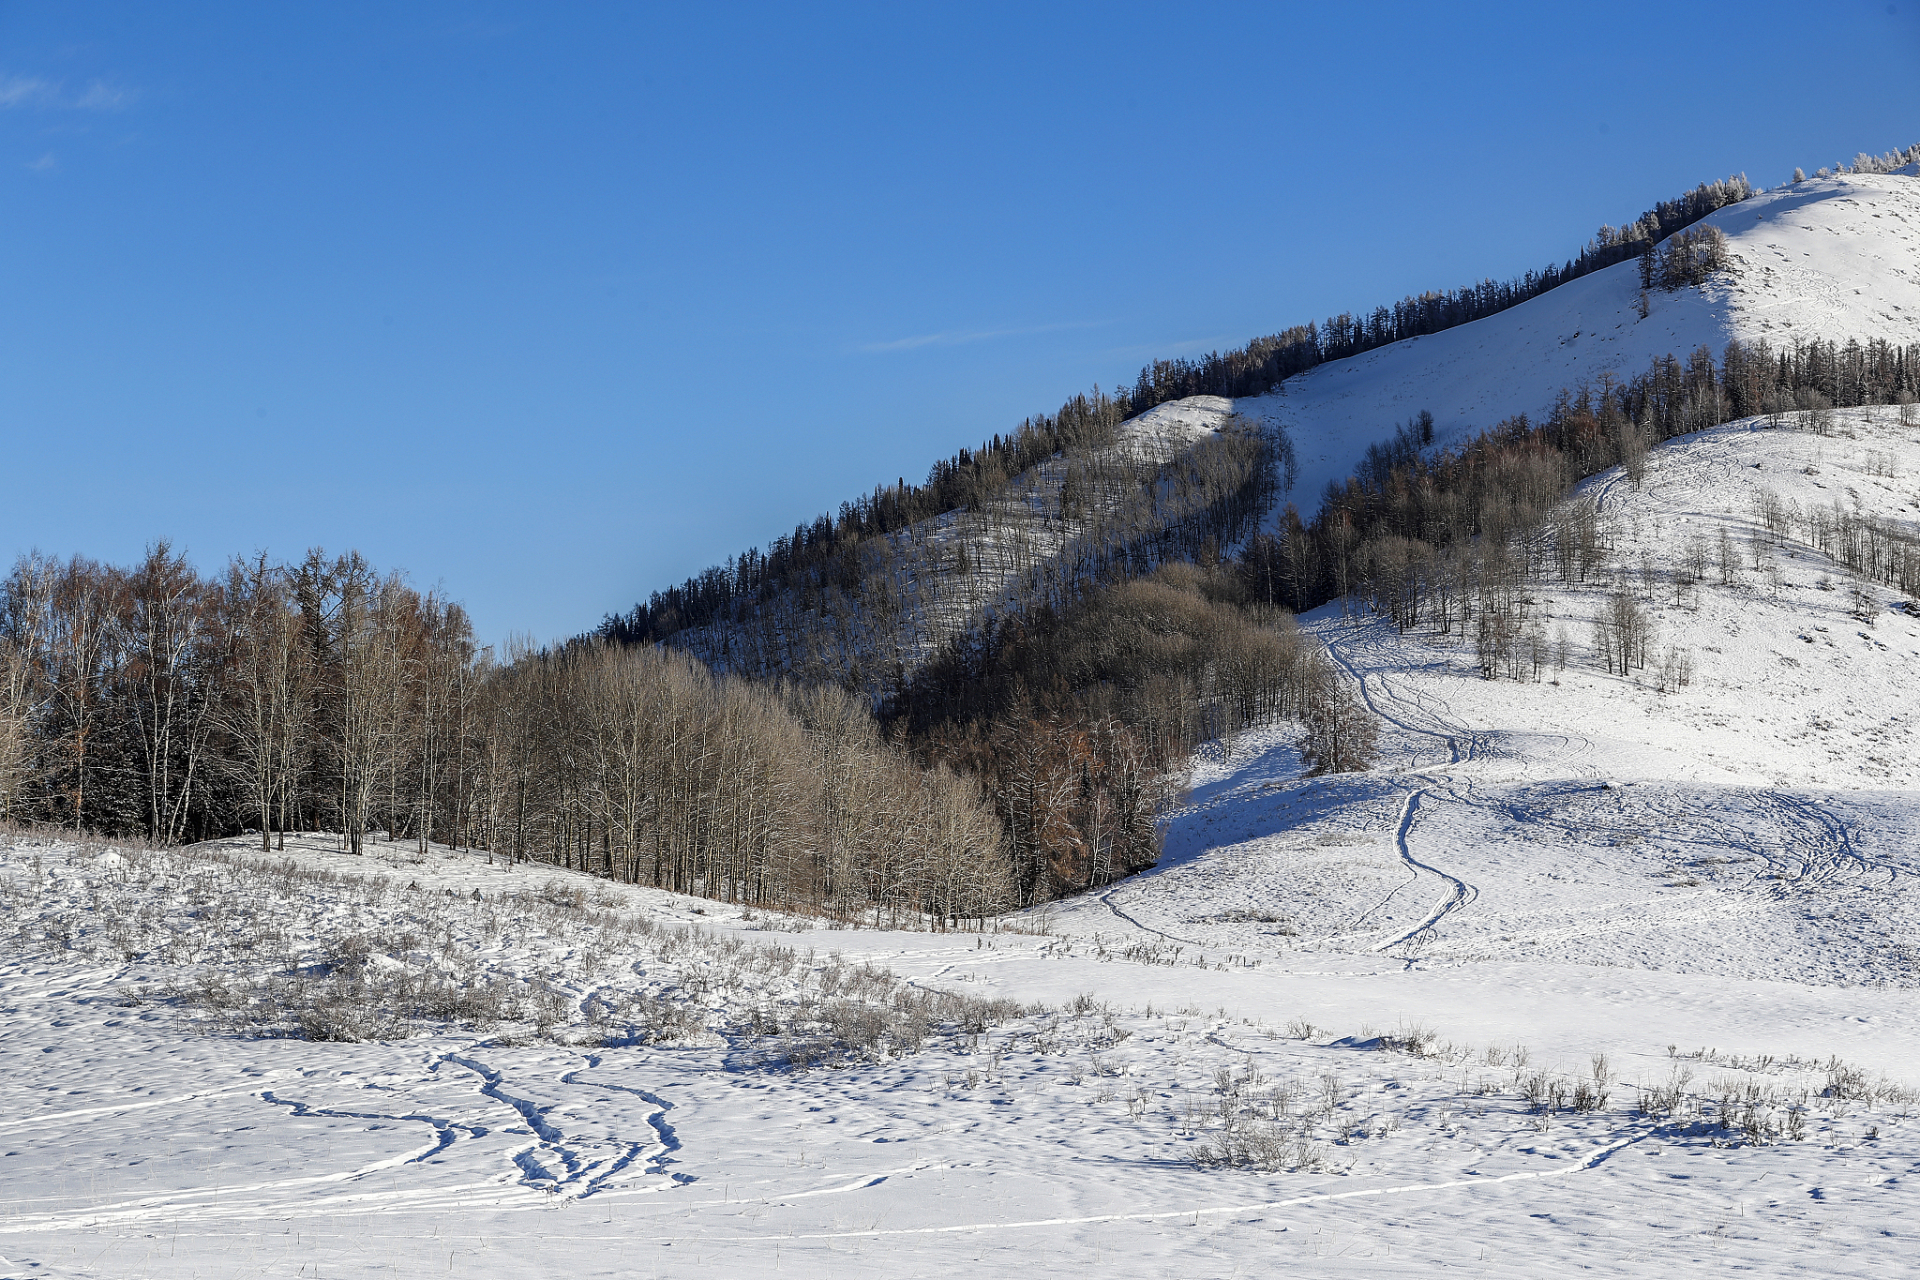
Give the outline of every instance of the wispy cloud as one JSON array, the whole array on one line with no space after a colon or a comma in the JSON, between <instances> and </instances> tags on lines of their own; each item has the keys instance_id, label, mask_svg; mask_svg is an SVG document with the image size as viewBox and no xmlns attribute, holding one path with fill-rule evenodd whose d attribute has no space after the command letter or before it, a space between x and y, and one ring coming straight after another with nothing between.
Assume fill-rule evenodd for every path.
<instances>
[{"instance_id":1,"label":"wispy cloud","mask_svg":"<svg viewBox=\"0 0 1920 1280\"><path fill-rule=\"evenodd\" d=\"M96 79L89 83L87 89L72 102L73 108L81 110L106 111L119 110L131 105L138 95L134 90Z\"/></svg>"},{"instance_id":2,"label":"wispy cloud","mask_svg":"<svg viewBox=\"0 0 1920 1280\"><path fill-rule=\"evenodd\" d=\"M37 159L28 163L26 167L31 170L39 172L47 172L58 168L58 161L53 153L47 152Z\"/></svg>"},{"instance_id":3,"label":"wispy cloud","mask_svg":"<svg viewBox=\"0 0 1920 1280\"><path fill-rule=\"evenodd\" d=\"M0 74L0 109L27 108L102 112L120 110L132 104L138 96L135 90L95 78L76 94L68 94L63 83L38 76Z\"/></svg>"},{"instance_id":4,"label":"wispy cloud","mask_svg":"<svg viewBox=\"0 0 1920 1280\"><path fill-rule=\"evenodd\" d=\"M9 108L44 105L56 100L58 85L38 77L6 75L0 73L0 107Z\"/></svg>"},{"instance_id":5,"label":"wispy cloud","mask_svg":"<svg viewBox=\"0 0 1920 1280\"><path fill-rule=\"evenodd\" d=\"M1107 321L1067 322L1042 325L983 330L945 331L931 334L917 335L861 345L858 350L868 353L888 353L916 350L929 347L957 346L1012 337L1030 336L1046 333L1098 327Z\"/></svg>"}]
</instances>

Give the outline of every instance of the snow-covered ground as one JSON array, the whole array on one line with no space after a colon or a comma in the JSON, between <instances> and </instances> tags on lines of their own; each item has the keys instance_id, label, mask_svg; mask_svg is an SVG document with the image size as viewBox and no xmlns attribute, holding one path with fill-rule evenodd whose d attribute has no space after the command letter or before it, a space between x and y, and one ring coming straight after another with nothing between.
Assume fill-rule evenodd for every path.
<instances>
[{"instance_id":1,"label":"snow-covered ground","mask_svg":"<svg viewBox=\"0 0 1920 1280\"><path fill-rule=\"evenodd\" d=\"M9 943L0 957L1 1276L600 1275L1353 1274L1719 1271L1883 1276L1908 1265L1920 1219L1909 1185L1920 1167L1920 815L1910 777L1920 621L1877 588L1867 622L1847 574L1795 541L1752 547L1761 492L1804 514L1829 501L1911 522L1920 450L1893 410L1841 412L1833 437L1734 423L1657 449L1641 489L1614 473L1589 482L1626 582L1652 582L1656 643L1693 653L1693 681L1668 693L1595 666L1585 628L1603 585L1539 585L1535 602L1570 638L1537 680L1485 680L1459 638L1329 611L1312 619L1383 719L1383 764L1371 773L1308 781L1284 731L1255 730L1201 758L1159 870L981 935L837 930L436 848L378 845L357 861L313 837L268 856L241 840L177 853L100 849L28 834L0 850ZM1732 572L1673 592L1696 532L1715 547L1724 527L1741 552ZM382 1036L360 1044L273 1037L301 1029Z\"/></svg>"},{"instance_id":2,"label":"snow-covered ground","mask_svg":"<svg viewBox=\"0 0 1920 1280\"><path fill-rule=\"evenodd\" d=\"M1912 1052L1916 1032L1905 991L1821 996L1814 988L1534 963L1455 967L1245 945L1243 960L1140 933L1115 914L1104 945L1090 937L766 932L764 919L642 891L605 889L572 906L561 877L495 868L470 855L380 848L361 862L297 841L294 874L210 860L22 839L6 850L11 924L23 928L0 974L0 1156L7 1171L0 1272L8 1276L681 1275L1117 1274L1400 1274L1449 1265L1495 1274L1536 1274L1571 1260L1616 1275L1663 1263L1870 1274L1909 1249L1915 1101L1823 1056L1838 1047L1867 1062ZM396 971L459 963L556 993L542 1037L526 1016L483 1033L442 1025L374 1044L235 1037L208 1011L189 972L237 983L352 949L358 934ZM802 1071L767 1062L741 1018L748 1005L780 1018L805 989L878 958L916 985L1047 1002L882 1058ZM624 990L682 1003L726 1035L689 1030L644 1044L590 1010ZM596 932L628 917L702 922L704 942L657 927L626 950L601 950Z\"/></svg>"}]
</instances>

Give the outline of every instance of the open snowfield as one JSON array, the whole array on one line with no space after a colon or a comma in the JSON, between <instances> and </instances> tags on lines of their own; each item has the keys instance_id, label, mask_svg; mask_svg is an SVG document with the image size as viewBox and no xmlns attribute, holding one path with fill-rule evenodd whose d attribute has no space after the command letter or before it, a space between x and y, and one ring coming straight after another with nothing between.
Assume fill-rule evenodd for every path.
<instances>
[{"instance_id":1,"label":"open snowfield","mask_svg":"<svg viewBox=\"0 0 1920 1280\"><path fill-rule=\"evenodd\" d=\"M356 861L316 836L263 856L241 840L172 854L16 836L0 852L8 941L0 956L0 1276L984 1275L1547 1274L1900 1274L1920 1241L1920 865L1911 726L1920 701L1920 620L1878 589L1866 611L1845 573L1802 544L1752 544L1761 493L1802 514L1838 498L1863 513L1914 520L1920 449L1893 410L1840 412L1833 437L1738 423L1657 449L1641 489L1614 473L1589 481L1621 572L1652 587L1657 643L1693 654L1692 682L1667 693L1596 667L1585 627L1603 586L1538 588L1539 606L1570 638L1539 679L1486 681L1459 638L1329 611L1312 619L1383 720L1383 764L1368 774L1304 781L1286 733L1258 730L1201 758L1159 870L986 935L840 931L446 850L380 844ZM1723 527L1741 553L1729 579L1673 587L1695 533L1716 545ZM359 1044L275 1036L373 1034Z\"/></svg>"}]
</instances>

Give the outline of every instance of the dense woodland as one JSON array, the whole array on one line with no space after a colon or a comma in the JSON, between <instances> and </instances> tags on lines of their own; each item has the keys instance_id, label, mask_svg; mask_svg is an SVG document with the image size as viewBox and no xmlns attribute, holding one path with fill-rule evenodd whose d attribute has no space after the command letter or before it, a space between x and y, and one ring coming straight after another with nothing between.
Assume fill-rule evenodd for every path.
<instances>
[{"instance_id":1,"label":"dense woodland","mask_svg":"<svg viewBox=\"0 0 1920 1280\"><path fill-rule=\"evenodd\" d=\"M275 831L331 829L350 853L377 839L479 846L515 863L533 861L731 901L866 919L955 921L1103 884L1153 863L1173 766L1200 739L1298 710L1335 683L1280 610L1250 603L1231 568L1177 565L1078 598L1039 628L998 633L988 648L1018 658L980 676L980 691L926 684L885 734L866 697L838 686L725 678L672 649L591 641L494 659L476 648L460 608L377 572L360 557L311 554L295 565L235 560L219 578L202 578L162 543L133 568L24 556L0 586L0 818L182 841L251 828L270 849ZM957 647L945 674L971 679ZM1026 690L1022 673L1046 669L1049 680Z\"/></svg>"},{"instance_id":2,"label":"dense woodland","mask_svg":"<svg viewBox=\"0 0 1920 1280\"><path fill-rule=\"evenodd\" d=\"M1300 634L1287 611L1253 598L1233 564L1170 562L1148 575L1090 587L1064 603L1040 600L950 641L883 710L891 728L922 760L976 778L1004 825L1017 891L1029 903L1082 890L1151 866L1160 854L1156 815L1173 793L1186 757L1200 742L1219 739L1228 751L1242 727L1323 716L1325 731L1308 733L1317 766L1342 770L1364 765L1370 740L1353 722L1350 694L1318 644ZM1057 833L1105 833L1103 840L1059 839Z\"/></svg>"},{"instance_id":3,"label":"dense woodland","mask_svg":"<svg viewBox=\"0 0 1920 1280\"><path fill-rule=\"evenodd\" d=\"M1246 536L1274 498L1278 460L1271 437L1228 430L1165 462L1070 465L1073 536L1022 568L1023 606L1061 623L1032 633L1026 650L1066 664L1025 697L1019 675L942 702L929 682L884 731L850 669L838 681L730 678L673 649L586 639L549 651L479 652L462 610L351 554L279 565L259 556L205 579L164 543L131 568L24 556L0 587L0 818L182 841L232 831L334 830L352 853L370 839L437 841L722 899L860 918L959 920L1105 883L1153 863L1174 768L1196 740L1301 707L1309 679L1333 689L1279 609L1243 605L1231 571L1187 566ZM963 675L964 646L948 645L946 674ZM1004 652L1014 627L988 642Z\"/></svg>"},{"instance_id":4,"label":"dense woodland","mask_svg":"<svg viewBox=\"0 0 1920 1280\"><path fill-rule=\"evenodd\" d=\"M476 648L460 607L378 574L360 556L311 554L297 565L235 560L219 578L199 577L164 543L133 568L24 556L0 588L0 818L183 841L250 827L269 848L272 831L331 829L353 853L371 839L443 842L733 901L865 916L979 917L1012 901L1001 826L974 786L943 768L922 768L883 743L866 704L835 688L764 687L718 677L684 656L658 650L585 643L497 662Z\"/></svg>"}]
</instances>

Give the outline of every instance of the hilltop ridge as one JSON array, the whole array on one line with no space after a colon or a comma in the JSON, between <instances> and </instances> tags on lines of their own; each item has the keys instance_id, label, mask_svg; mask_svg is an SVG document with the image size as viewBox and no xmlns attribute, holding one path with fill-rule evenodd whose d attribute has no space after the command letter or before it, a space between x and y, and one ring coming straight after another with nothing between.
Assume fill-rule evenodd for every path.
<instances>
[{"instance_id":1,"label":"hilltop ridge","mask_svg":"<svg viewBox=\"0 0 1920 1280\"><path fill-rule=\"evenodd\" d=\"M1895 173L1836 175L1765 190L1701 220L1725 233L1734 268L1697 288L1648 292L1649 315L1641 319L1639 265L1631 260L1603 268L1493 316L1318 366L1288 379L1270 394L1236 399L1225 409L1285 427L1301 462L1296 496L1307 509L1324 487L1353 473L1367 448L1423 409L1434 414L1436 445L1457 444L1513 415L1541 416L1564 389L1637 376L1655 359L1671 354L1683 360L1703 345L1718 355L1730 340L1788 346L1797 341L1885 340L1898 346L1920 341L1920 179L1911 167Z\"/></svg>"}]
</instances>

